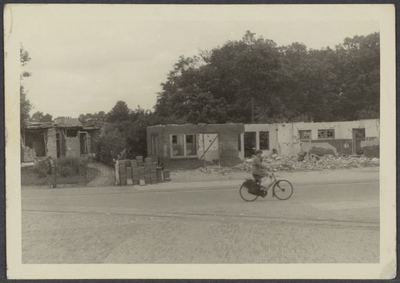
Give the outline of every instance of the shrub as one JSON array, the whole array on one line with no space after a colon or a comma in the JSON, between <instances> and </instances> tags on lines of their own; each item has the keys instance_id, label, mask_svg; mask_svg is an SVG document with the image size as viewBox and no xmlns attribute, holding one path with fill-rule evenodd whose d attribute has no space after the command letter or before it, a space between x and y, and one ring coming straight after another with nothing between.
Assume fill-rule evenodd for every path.
<instances>
[{"instance_id":1,"label":"shrub","mask_svg":"<svg viewBox=\"0 0 400 283\"><path fill-rule=\"evenodd\" d=\"M36 163L33 168L33 172L37 174L40 178L46 177L47 175L51 174L51 166L47 158Z\"/></svg>"},{"instance_id":2,"label":"shrub","mask_svg":"<svg viewBox=\"0 0 400 283\"><path fill-rule=\"evenodd\" d=\"M57 172L64 177L81 175L79 173L86 169L88 161L77 157L62 157L57 160Z\"/></svg>"},{"instance_id":3,"label":"shrub","mask_svg":"<svg viewBox=\"0 0 400 283\"><path fill-rule=\"evenodd\" d=\"M113 159L116 159L121 152L126 148L126 136L122 134L118 128L114 124L110 124L103 128L103 132L98 140L97 149L96 159L101 162L110 166L113 166Z\"/></svg>"}]
</instances>

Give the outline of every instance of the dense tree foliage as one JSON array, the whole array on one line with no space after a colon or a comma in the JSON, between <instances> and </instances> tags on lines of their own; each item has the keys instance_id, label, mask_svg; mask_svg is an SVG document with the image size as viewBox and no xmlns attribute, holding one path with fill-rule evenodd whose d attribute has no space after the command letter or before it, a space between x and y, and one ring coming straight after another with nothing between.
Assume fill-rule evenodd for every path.
<instances>
[{"instance_id":1,"label":"dense tree foliage","mask_svg":"<svg viewBox=\"0 0 400 283\"><path fill-rule=\"evenodd\" d=\"M30 119L30 121L41 122L52 122L53 120L53 119L52 115L48 114L44 115L43 112L38 111L34 113Z\"/></svg>"},{"instance_id":2,"label":"dense tree foliage","mask_svg":"<svg viewBox=\"0 0 400 283\"><path fill-rule=\"evenodd\" d=\"M118 101L114 107L112 109L106 116L106 121L111 123L125 121L129 120L129 116L131 112L131 111L127 105L126 102L122 101Z\"/></svg>"},{"instance_id":3,"label":"dense tree foliage","mask_svg":"<svg viewBox=\"0 0 400 283\"><path fill-rule=\"evenodd\" d=\"M156 124L154 113L148 110L146 111L139 107L135 110L129 109L126 103L122 101L118 101L114 108L110 112L105 115L108 121L102 129L99 140L97 142L97 154L96 158L103 163L111 165L113 164L113 160L118 158L123 151L126 155L122 157L132 159L138 156L146 155L147 150L146 127Z\"/></svg>"},{"instance_id":4,"label":"dense tree foliage","mask_svg":"<svg viewBox=\"0 0 400 283\"><path fill-rule=\"evenodd\" d=\"M104 111L101 111L94 113L80 114L78 118L81 123L85 125L86 124L96 124L101 125L105 123L106 119L106 114Z\"/></svg>"},{"instance_id":5,"label":"dense tree foliage","mask_svg":"<svg viewBox=\"0 0 400 283\"><path fill-rule=\"evenodd\" d=\"M358 36L347 38L333 49L329 48L318 50L308 49L304 44L294 43L287 46L277 46L273 41L259 37L248 31L241 40L228 42L222 46L190 58L180 57L164 83L155 107L155 115L161 119L194 123L223 123L227 122L262 123L274 122L352 120L364 118L374 118L379 116L379 101L380 55L379 34L375 33L367 36Z\"/></svg>"},{"instance_id":6,"label":"dense tree foliage","mask_svg":"<svg viewBox=\"0 0 400 283\"><path fill-rule=\"evenodd\" d=\"M20 122L21 130L25 128L26 123L30 116L30 112L32 108L32 104L31 103L27 97L27 92L23 84L23 79L28 77L32 74L26 71L23 71L20 76ZM20 47L20 62L22 67L26 66L28 64L31 59L28 52L26 51L22 45Z\"/></svg>"}]
</instances>

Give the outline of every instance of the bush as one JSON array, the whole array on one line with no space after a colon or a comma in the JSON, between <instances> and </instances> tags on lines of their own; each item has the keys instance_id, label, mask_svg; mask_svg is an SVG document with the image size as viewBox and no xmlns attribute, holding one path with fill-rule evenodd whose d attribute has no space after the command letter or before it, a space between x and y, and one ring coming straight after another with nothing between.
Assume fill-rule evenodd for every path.
<instances>
[{"instance_id":1,"label":"bush","mask_svg":"<svg viewBox=\"0 0 400 283\"><path fill-rule=\"evenodd\" d=\"M51 165L47 159L45 159L36 163L33 168L33 172L37 174L40 178L46 177L46 176L51 174Z\"/></svg>"},{"instance_id":2,"label":"bush","mask_svg":"<svg viewBox=\"0 0 400 283\"><path fill-rule=\"evenodd\" d=\"M64 177L81 175L79 174L86 169L88 161L86 160L75 157L62 157L57 160L57 173Z\"/></svg>"},{"instance_id":3,"label":"bush","mask_svg":"<svg viewBox=\"0 0 400 283\"><path fill-rule=\"evenodd\" d=\"M98 141L97 148L96 160L97 160L107 165L112 166L114 165L113 159L116 159L121 152L126 148L126 136L122 134L118 128L114 124L110 124L103 128L103 132L100 137Z\"/></svg>"}]
</instances>

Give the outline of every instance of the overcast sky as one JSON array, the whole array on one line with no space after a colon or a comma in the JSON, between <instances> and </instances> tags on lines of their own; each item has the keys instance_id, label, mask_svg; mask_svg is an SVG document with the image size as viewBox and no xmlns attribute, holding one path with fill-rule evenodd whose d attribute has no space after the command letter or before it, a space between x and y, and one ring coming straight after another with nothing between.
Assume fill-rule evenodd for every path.
<instances>
[{"instance_id":1,"label":"overcast sky","mask_svg":"<svg viewBox=\"0 0 400 283\"><path fill-rule=\"evenodd\" d=\"M379 30L379 22L360 19L336 20L331 17L324 20L293 20L292 18L254 17L250 14L239 18L224 16L202 20L198 17L181 20L176 17L157 17L157 13L162 14L162 9L154 9L152 17L144 18L130 7L121 10L109 9L105 6L100 9L81 9L76 6L68 11L62 6L55 6L24 11L22 20L16 21L22 44L29 53L32 59L26 69L32 72L32 76L24 81L28 92L28 97L35 107L31 113L39 111L56 116L69 116L76 117L80 114L102 111L108 112L118 100L124 100L132 110L139 106L146 109L152 109L156 102L157 94L161 89L160 84L166 81L166 77L180 55L191 56L198 54L199 50L209 50L222 45L229 40L239 40L247 30L274 41L279 45L286 45L295 42L301 42L310 48L318 49L329 46L333 47L342 42L344 38L356 35L367 35Z\"/></svg>"}]
</instances>

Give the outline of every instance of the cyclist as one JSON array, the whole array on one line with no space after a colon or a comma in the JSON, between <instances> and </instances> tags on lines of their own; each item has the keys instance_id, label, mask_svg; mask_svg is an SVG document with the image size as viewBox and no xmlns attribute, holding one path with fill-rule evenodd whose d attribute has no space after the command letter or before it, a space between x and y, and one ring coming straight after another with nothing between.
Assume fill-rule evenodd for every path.
<instances>
[{"instance_id":1,"label":"cyclist","mask_svg":"<svg viewBox=\"0 0 400 283\"><path fill-rule=\"evenodd\" d=\"M252 173L255 180L258 184L262 184L261 183L262 178L267 177L269 177L271 182L267 187L272 183L272 175L267 172L266 173L267 167L262 164L262 152L261 150L257 150L255 155L253 158Z\"/></svg>"}]
</instances>

